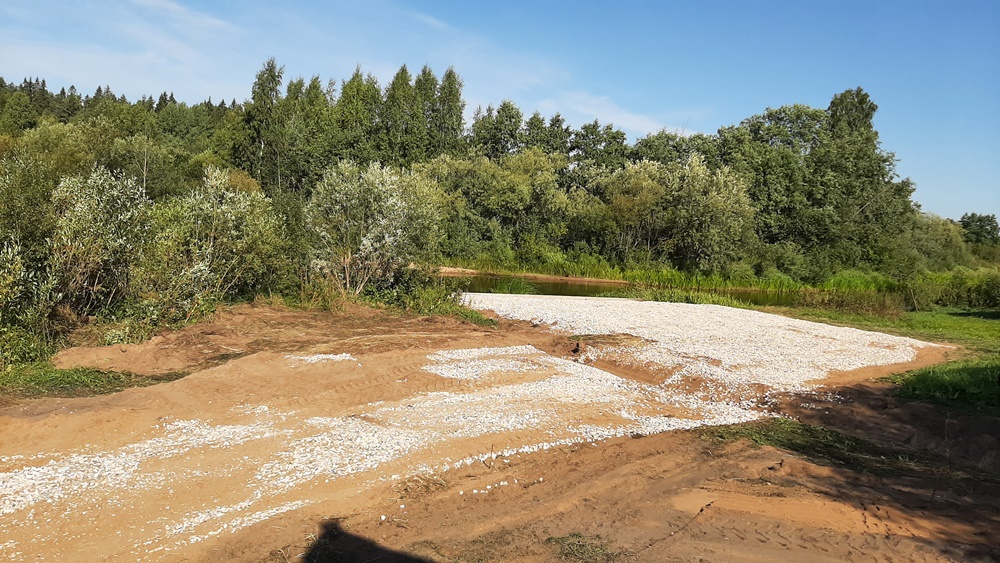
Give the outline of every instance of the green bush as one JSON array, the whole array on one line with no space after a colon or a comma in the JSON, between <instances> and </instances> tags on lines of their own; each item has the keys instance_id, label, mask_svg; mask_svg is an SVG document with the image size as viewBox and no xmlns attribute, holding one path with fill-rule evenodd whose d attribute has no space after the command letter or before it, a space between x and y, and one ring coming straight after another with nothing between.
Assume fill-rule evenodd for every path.
<instances>
[{"instance_id":1,"label":"green bush","mask_svg":"<svg viewBox=\"0 0 1000 563\"><path fill-rule=\"evenodd\" d=\"M970 305L974 308L986 308L995 309L1000 308L1000 271L995 270L984 273L972 287L971 292Z\"/></svg>"},{"instance_id":2,"label":"green bush","mask_svg":"<svg viewBox=\"0 0 1000 563\"><path fill-rule=\"evenodd\" d=\"M147 232L146 226L149 203L144 191L134 180L113 174L102 168L95 168L88 177L71 177L63 180L53 193L52 198L57 218L54 235L51 243L50 272L57 280L58 290L75 315L86 315L98 309L109 306L126 296L132 267L140 258Z\"/></svg>"},{"instance_id":3,"label":"green bush","mask_svg":"<svg viewBox=\"0 0 1000 563\"><path fill-rule=\"evenodd\" d=\"M211 310L218 301L252 294L268 287L276 272L285 272L284 231L282 222L263 193L239 191L230 188L228 173L216 168L208 168L202 188L185 195L155 203L150 212L152 237L135 273L136 289L144 314L170 321L191 317L202 311Z\"/></svg>"},{"instance_id":4,"label":"green bush","mask_svg":"<svg viewBox=\"0 0 1000 563\"><path fill-rule=\"evenodd\" d=\"M8 326L0 325L0 374L14 366L32 362L40 361L50 356L53 350L46 340L34 333L17 326Z\"/></svg>"},{"instance_id":5,"label":"green bush","mask_svg":"<svg viewBox=\"0 0 1000 563\"><path fill-rule=\"evenodd\" d=\"M426 315L440 315L457 317L484 326L492 326L496 324L493 320L485 317L478 312L461 305L461 292L463 288L463 282L455 278L441 278L434 276L423 270L410 268L402 271L394 279L392 283L381 287L369 286L364 296L367 300L398 308L408 312Z\"/></svg>"},{"instance_id":6,"label":"green bush","mask_svg":"<svg viewBox=\"0 0 1000 563\"><path fill-rule=\"evenodd\" d=\"M14 240L0 240L0 325L14 321L15 313L14 308L21 300L24 289L24 281L27 273L22 259L20 246Z\"/></svg>"},{"instance_id":7,"label":"green bush","mask_svg":"<svg viewBox=\"0 0 1000 563\"><path fill-rule=\"evenodd\" d=\"M368 285L381 286L389 284L401 269L433 252L437 239L440 195L434 183L410 172L399 172L374 162L364 170L352 162L343 162L328 169L313 191L304 211L305 224L313 241L312 269L345 293L362 294Z\"/></svg>"}]
</instances>

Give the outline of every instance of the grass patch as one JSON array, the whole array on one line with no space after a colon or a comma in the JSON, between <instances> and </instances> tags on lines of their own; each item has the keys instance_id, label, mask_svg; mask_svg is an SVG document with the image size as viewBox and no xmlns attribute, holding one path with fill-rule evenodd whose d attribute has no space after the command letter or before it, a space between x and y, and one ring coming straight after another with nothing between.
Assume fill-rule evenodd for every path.
<instances>
[{"instance_id":1,"label":"grass patch","mask_svg":"<svg viewBox=\"0 0 1000 563\"><path fill-rule=\"evenodd\" d=\"M592 536L585 536L576 532L560 537L549 537L545 542L558 548L560 559L589 563L610 563L616 561L627 553L613 549L608 540L598 535Z\"/></svg>"},{"instance_id":2,"label":"grass patch","mask_svg":"<svg viewBox=\"0 0 1000 563\"><path fill-rule=\"evenodd\" d=\"M98 395L118 392L131 387L142 387L179 379L188 374L179 372L150 377L140 376L126 372L107 371L87 368L58 369L47 361L14 366L0 374L0 394L26 398L45 397L74 397Z\"/></svg>"},{"instance_id":3,"label":"grass patch","mask_svg":"<svg viewBox=\"0 0 1000 563\"><path fill-rule=\"evenodd\" d=\"M773 418L762 421L733 425L705 428L701 433L702 438L716 445L720 445L745 438L757 445L766 445L794 452L813 462L886 477L919 477L936 476L959 480L972 480L1000 484L1000 476L974 468L957 468L949 465L943 457L928 452L907 450L885 446L822 426L810 425L783 418Z\"/></svg>"},{"instance_id":4,"label":"grass patch","mask_svg":"<svg viewBox=\"0 0 1000 563\"><path fill-rule=\"evenodd\" d=\"M899 386L898 393L901 397L929 401L952 406L1000 409L1000 355L991 355L983 359L963 360L932 366L893 376L888 378Z\"/></svg>"},{"instance_id":5,"label":"grass patch","mask_svg":"<svg viewBox=\"0 0 1000 563\"><path fill-rule=\"evenodd\" d=\"M926 340L951 342L979 352L1000 353L1000 321L989 312L974 312L945 309L932 312L909 312L891 316L853 313L821 309L795 308L770 308L766 311L809 320L839 324L870 330L876 330Z\"/></svg>"}]
</instances>

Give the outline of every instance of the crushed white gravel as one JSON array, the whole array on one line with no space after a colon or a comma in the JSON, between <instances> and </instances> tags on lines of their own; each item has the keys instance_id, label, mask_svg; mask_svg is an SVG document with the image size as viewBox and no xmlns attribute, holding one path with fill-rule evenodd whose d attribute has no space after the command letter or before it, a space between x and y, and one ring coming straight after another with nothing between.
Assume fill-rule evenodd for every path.
<instances>
[{"instance_id":1,"label":"crushed white gravel","mask_svg":"<svg viewBox=\"0 0 1000 563\"><path fill-rule=\"evenodd\" d=\"M721 306L638 301L629 299L469 293L464 298L471 308L493 311L501 317L550 325L559 330L576 335L629 334L649 341L642 345L590 350L585 359L605 357L637 364L651 364L674 370L674 379L703 377L737 385L762 384L781 391L801 391L811 388L808 382L820 380L833 371L842 371L907 362L915 359L916 349L937 345L903 337L788 318L776 315Z\"/></svg>"}]
</instances>

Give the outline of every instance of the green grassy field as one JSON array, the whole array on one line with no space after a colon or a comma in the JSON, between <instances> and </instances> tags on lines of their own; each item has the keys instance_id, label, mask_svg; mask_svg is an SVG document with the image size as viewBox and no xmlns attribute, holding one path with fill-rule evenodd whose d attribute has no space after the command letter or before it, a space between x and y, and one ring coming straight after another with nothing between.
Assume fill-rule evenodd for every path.
<instances>
[{"instance_id":1,"label":"green grassy field","mask_svg":"<svg viewBox=\"0 0 1000 563\"><path fill-rule=\"evenodd\" d=\"M899 395L908 399L923 400L951 406L978 409L1000 409L1000 313L993 311L970 312L953 309L942 309L932 312L909 312L894 316L867 315L828 310L789 308L770 308L765 310L799 318L885 332L925 340L956 344L966 348L969 356L947 363L920 369L893 376L889 379L897 384Z\"/></svg>"}]
</instances>

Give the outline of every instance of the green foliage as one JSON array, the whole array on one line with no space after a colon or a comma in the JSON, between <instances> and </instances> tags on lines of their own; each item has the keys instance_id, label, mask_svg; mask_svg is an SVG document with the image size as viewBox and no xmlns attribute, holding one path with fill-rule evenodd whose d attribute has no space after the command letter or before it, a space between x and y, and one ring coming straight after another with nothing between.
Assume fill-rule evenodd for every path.
<instances>
[{"instance_id":1,"label":"green foliage","mask_svg":"<svg viewBox=\"0 0 1000 563\"><path fill-rule=\"evenodd\" d=\"M53 348L49 342L37 334L19 326L0 324L0 374L15 366L44 360L52 354Z\"/></svg>"},{"instance_id":2,"label":"green foliage","mask_svg":"<svg viewBox=\"0 0 1000 563\"><path fill-rule=\"evenodd\" d=\"M1000 408L1000 354L981 359L956 361L912 371L891 377L892 381L900 385L898 392L900 396L911 399L931 401L954 406L984 408Z\"/></svg>"},{"instance_id":3,"label":"green foliage","mask_svg":"<svg viewBox=\"0 0 1000 563\"><path fill-rule=\"evenodd\" d=\"M47 362L35 362L16 366L0 373L0 393L24 397L54 396L59 397L73 397L112 393L131 387L144 386L175 380L186 375L182 373L174 373L153 377L136 376L129 373L99 370L87 368L57 369Z\"/></svg>"},{"instance_id":4,"label":"green foliage","mask_svg":"<svg viewBox=\"0 0 1000 563\"><path fill-rule=\"evenodd\" d=\"M26 267L33 270L45 259L48 243L55 225L55 218L52 211L51 194L58 180L53 178L47 162L25 153L20 153L0 161L0 237L11 237L21 248L24 256L29 262Z\"/></svg>"},{"instance_id":5,"label":"green foliage","mask_svg":"<svg viewBox=\"0 0 1000 563\"><path fill-rule=\"evenodd\" d=\"M478 108L471 128L472 134L470 141L472 146L476 147L489 159L497 161L520 150L524 145L522 130L523 113L511 100L504 100L496 110L490 105L485 112Z\"/></svg>"},{"instance_id":6,"label":"green foliage","mask_svg":"<svg viewBox=\"0 0 1000 563\"><path fill-rule=\"evenodd\" d=\"M49 271L57 280L59 292L75 314L81 316L112 305L126 296L133 265L140 261L146 236L147 211L149 202L142 188L132 179L114 175L103 168L97 168L87 177L71 177L62 181L53 193L52 199L57 219L52 241Z\"/></svg>"},{"instance_id":7,"label":"green foliage","mask_svg":"<svg viewBox=\"0 0 1000 563\"><path fill-rule=\"evenodd\" d=\"M27 94L18 91L8 96L0 111L0 133L18 134L34 126L37 120L37 115L33 110L30 99Z\"/></svg>"},{"instance_id":8,"label":"green foliage","mask_svg":"<svg viewBox=\"0 0 1000 563\"><path fill-rule=\"evenodd\" d=\"M903 285L901 291L911 309L925 310L935 306L958 307L972 309L1000 309L1000 268L982 268L975 270L959 267L948 272L924 273L907 280Z\"/></svg>"},{"instance_id":9,"label":"green foliage","mask_svg":"<svg viewBox=\"0 0 1000 563\"><path fill-rule=\"evenodd\" d=\"M186 195L155 203L150 211L150 242L136 270L136 294L150 313L170 321L188 317L200 310L213 307L215 302L228 298L251 295L268 287L275 277L288 270L285 258L284 228L270 201L262 193L233 190L228 172L211 168L207 171L202 187Z\"/></svg>"},{"instance_id":10,"label":"green foliage","mask_svg":"<svg viewBox=\"0 0 1000 563\"><path fill-rule=\"evenodd\" d=\"M429 124L430 146L428 157L434 157L444 154L456 154L465 142L462 137L465 127L463 114L466 102L461 97L463 83L453 68L449 68L443 75L439 84Z\"/></svg>"},{"instance_id":11,"label":"green foliage","mask_svg":"<svg viewBox=\"0 0 1000 563\"><path fill-rule=\"evenodd\" d=\"M415 174L401 172L373 163L364 169L349 161L327 169L322 181L315 188L304 210L305 223L312 239L313 259L311 269L346 293L361 294L369 284L380 286L389 284L402 268L433 253L437 237L439 213L436 203L440 200L436 185Z\"/></svg>"},{"instance_id":12,"label":"green foliage","mask_svg":"<svg viewBox=\"0 0 1000 563\"><path fill-rule=\"evenodd\" d=\"M974 263L974 259L969 245L963 240L962 227L953 221L924 213L919 213L914 216L910 227L902 234L897 242L896 251L887 256L886 271L899 278L908 278L925 271L939 272Z\"/></svg>"},{"instance_id":13,"label":"green foliage","mask_svg":"<svg viewBox=\"0 0 1000 563\"><path fill-rule=\"evenodd\" d=\"M21 247L12 239L0 239L0 325L13 322L15 315L13 310L17 303L22 299L22 295L25 290L25 281L28 273L21 255Z\"/></svg>"},{"instance_id":14,"label":"green foliage","mask_svg":"<svg viewBox=\"0 0 1000 563\"><path fill-rule=\"evenodd\" d=\"M716 272L738 259L752 243L752 209L745 188L739 178L725 168L712 172L705 165L701 157L695 154L683 165L665 165L648 161L632 164L596 180L597 189L604 193L613 227L609 244L616 249L619 259L626 263L657 261L668 257L683 269L693 271Z\"/></svg>"},{"instance_id":15,"label":"green foliage","mask_svg":"<svg viewBox=\"0 0 1000 563\"><path fill-rule=\"evenodd\" d=\"M419 97L414 87L412 77L404 64L396 74L386 89L384 102L380 109L378 121L380 127L379 148L384 162L394 165L409 164L422 155L426 145L427 126L423 100Z\"/></svg>"},{"instance_id":16,"label":"green foliage","mask_svg":"<svg viewBox=\"0 0 1000 563\"><path fill-rule=\"evenodd\" d=\"M441 228L444 238L442 254L450 258L470 258L487 255L509 264L513 259L513 248L529 241L533 248L525 248L525 252L555 245L565 231L566 198L559 188L557 172L564 162L557 156L546 155L536 148L494 162L484 157L458 158L442 156L429 163L415 167L418 174L437 183L444 192L444 211Z\"/></svg>"},{"instance_id":17,"label":"green foliage","mask_svg":"<svg viewBox=\"0 0 1000 563\"><path fill-rule=\"evenodd\" d=\"M439 315L456 317L481 326L496 326L496 321L486 317L480 313L461 304L461 296L462 284L460 280L436 277L420 269L407 268L398 274L390 286L379 288L369 288L364 296L367 300L397 308L407 312L425 315Z\"/></svg>"},{"instance_id":18,"label":"green foliage","mask_svg":"<svg viewBox=\"0 0 1000 563\"><path fill-rule=\"evenodd\" d=\"M341 95L333 111L333 122L339 136L335 153L340 159L356 162L364 165L378 160L377 143L378 137L377 126L377 117L381 110L383 98L378 82L372 75L364 76L359 66L348 81L343 83Z\"/></svg>"},{"instance_id":19,"label":"green foliage","mask_svg":"<svg viewBox=\"0 0 1000 563\"><path fill-rule=\"evenodd\" d=\"M973 213L966 213L960 218L959 223L963 230L963 235L966 240L971 243L977 244L1000 245L1000 226L995 215L991 214L989 215Z\"/></svg>"}]
</instances>

